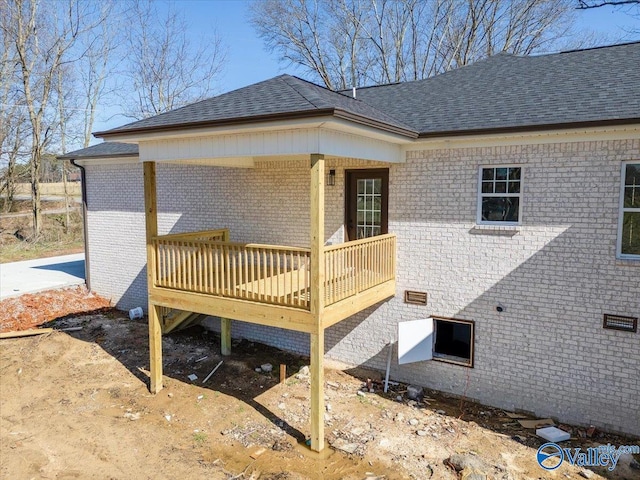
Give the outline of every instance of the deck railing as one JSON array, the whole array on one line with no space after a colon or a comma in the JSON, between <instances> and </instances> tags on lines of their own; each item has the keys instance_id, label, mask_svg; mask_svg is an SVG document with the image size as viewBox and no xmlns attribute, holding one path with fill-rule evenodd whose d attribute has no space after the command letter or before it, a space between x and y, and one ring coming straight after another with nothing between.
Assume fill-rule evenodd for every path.
<instances>
[{"instance_id":1,"label":"deck railing","mask_svg":"<svg viewBox=\"0 0 640 480\"><path fill-rule=\"evenodd\" d=\"M265 245L235 243L187 238L178 235L156 237L154 240L156 247L157 268L155 286L187 291L248 300L264 303L309 309L309 271L310 249Z\"/></svg>"},{"instance_id":2,"label":"deck railing","mask_svg":"<svg viewBox=\"0 0 640 480\"><path fill-rule=\"evenodd\" d=\"M310 249L292 247L228 242L228 230L216 230L159 236L153 239L156 252L156 266L154 285L160 287L310 310ZM327 306L393 279L395 275L395 235L388 234L332 246L325 247L325 288L324 305Z\"/></svg>"},{"instance_id":3,"label":"deck railing","mask_svg":"<svg viewBox=\"0 0 640 480\"><path fill-rule=\"evenodd\" d=\"M395 278L395 262L396 240L395 234L387 234L325 247L325 307Z\"/></svg>"}]
</instances>

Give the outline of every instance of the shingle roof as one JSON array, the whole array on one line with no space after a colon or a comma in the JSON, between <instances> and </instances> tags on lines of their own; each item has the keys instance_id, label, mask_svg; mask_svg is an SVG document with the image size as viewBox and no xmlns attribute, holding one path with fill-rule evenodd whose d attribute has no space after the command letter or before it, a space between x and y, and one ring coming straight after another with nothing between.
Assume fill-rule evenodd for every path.
<instances>
[{"instance_id":1,"label":"shingle roof","mask_svg":"<svg viewBox=\"0 0 640 480\"><path fill-rule=\"evenodd\" d=\"M72 159L95 158L124 157L125 156L138 156L138 144L132 144L113 142L103 142L98 144L85 148L70 152L58 157L60 159Z\"/></svg>"},{"instance_id":2,"label":"shingle roof","mask_svg":"<svg viewBox=\"0 0 640 480\"><path fill-rule=\"evenodd\" d=\"M524 57L502 54L425 80L362 88L357 91L357 99L351 98L351 92L335 92L289 75L283 75L162 114L100 133L95 136L117 139L117 134L179 128L272 120L278 118L302 118L323 115L331 115L389 130L411 137L494 131L525 130L593 124L640 122L640 42L626 44L545 55Z\"/></svg>"},{"instance_id":3,"label":"shingle roof","mask_svg":"<svg viewBox=\"0 0 640 480\"><path fill-rule=\"evenodd\" d=\"M522 128L597 122L612 122L630 119L640 120L640 42L627 44L538 56L518 56L500 54L474 64L424 80L358 89L357 97L395 117L401 119L423 135L436 135L445 133Z\"/></svg>"},{"instance_id":4,"label":"shingle roof","mask_svg":"<svg viewBox=\"0 0 640 480\"><path fill-rule=\"evenodd\" d=\"M135 122L104 132L97 132L98 136L146 130L152 130L178 126L191 127L201 125L211 125L233 121L247 122L258 119L263 120L284 115L299 114L300 117L324 115L340 115L358 121L371 122L403 131L411 136L418 134L402 122L366 103L341 93L332 91L296 77L286 74L242 88L149 118Z\"/></svg>"}]
</instances>

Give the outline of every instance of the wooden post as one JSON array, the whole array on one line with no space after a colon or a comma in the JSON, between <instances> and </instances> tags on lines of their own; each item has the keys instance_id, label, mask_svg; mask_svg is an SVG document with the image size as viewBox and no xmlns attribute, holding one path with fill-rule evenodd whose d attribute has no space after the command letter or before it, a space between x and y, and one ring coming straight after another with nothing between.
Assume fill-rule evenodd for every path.
<instances>
[{"instance_id":1,"label":"wooden post","mask_svg":"<svg viewBox=\"0 0 640 480\"><path fill-rule=\"evenodd\" d=\"M324 445L324 369L323 365L324 351L324 328L317 333L310 334L310 353L311 409L311 449L317 452L323 451Z\"/></svg>"},{"instance_id":2,"label":"wooden post","mask_svg":"<svg viewBox=\"0 0 640 480\"><path fill-rule=\"evenodd\" d=\"M155 162L144 162L144 188L147 262L147 284L149 289L154 286L156 266L156 253L153 238L158 234L157 219L157 203ZM150 365L150 393L157 393L163 388L162 381L162 329L160 321L161 312L159 307L149 302L148 307L149 335Z\"/></svg>"},{"instance_id":3,"label":"wooden post","mask_svg":"<svg viewBox=\"0 0 640 480\"><path fill-rule=\"evenodd\" d=\"M223 356L227 356L231 354L231 320L226 318L221 318L221 353Z\"/></svg>"},{"instance_id":4,"label":"wooden post","mask_svg":"<svg viewBox=\"0 0 640 480\"><path fill-rule=\"evenodd\" d=\"M314 332L310 336L311 412L311 449L317 452L323 451L324 445L324 371L323 365L324 349L324 331L322 323L322 314L324 306L325 271L324 256L324 155L311 154L311 183L310 187L311 197L310 222L310 274L311 310L315 323Z\"/></svg>"},{"instance_id":5,"label":"wooden post","mask_svg":"<svg viewBox=\"0 0 640 480\"><path fill-rule=\"evenodd\" d=\"M321 321L321 316L324 304L324 289L325 285L324 258L324 156L317 154L311 154L311 190L310 229L310 266L311 312L314 316L317 322Z\"/></svg>"}]
</instances>

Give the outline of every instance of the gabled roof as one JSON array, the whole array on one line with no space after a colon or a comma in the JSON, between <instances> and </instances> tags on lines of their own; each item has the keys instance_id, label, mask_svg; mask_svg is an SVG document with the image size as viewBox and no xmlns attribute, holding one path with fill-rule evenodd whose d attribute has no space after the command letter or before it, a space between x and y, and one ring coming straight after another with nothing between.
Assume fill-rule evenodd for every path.
<instances>
[{"instance_id":1,"label":"gabled roof","mask_svg":"<svg viewBox=\"0 0 640 480\"><path fill-rule=\"evenodd\" d=\"M332 91L296 77L285 74L165 113L102 132L97 132L95 136L106 137L120 133L134 133L169 129L236 124L272 120L323 116L330 115L412 137L416 137L417 133L404 123L366 103L341 93Z\"/></svg>"},{"instance_id":2,"label":"gabled roof","mask_svg":"<svg viewBox=\"0 0 640 480\"><path fill-rule=\"evenodd\" d=\"M113 142L103 142L92 146L67 153L56 158L74 160L78 159L99 158L131 157L135 157L138 156L138 144L132 144Z\"/></svg>"},{"instance_id":3,"label":"gabled roof","mask_svg":"<svg viewBox=\"0 0 640 480\"><path fill-rule=\"evenodd\" d=\"M640 121L640 42L537 56L518 56L499 54L482 61L424 80L364 88L357 90L357 97L396 118L400 118L423 136L434 136L475 132L541 129L543 127L568 127L595 124L631 123Z\"/></svg>"}]
</instances>

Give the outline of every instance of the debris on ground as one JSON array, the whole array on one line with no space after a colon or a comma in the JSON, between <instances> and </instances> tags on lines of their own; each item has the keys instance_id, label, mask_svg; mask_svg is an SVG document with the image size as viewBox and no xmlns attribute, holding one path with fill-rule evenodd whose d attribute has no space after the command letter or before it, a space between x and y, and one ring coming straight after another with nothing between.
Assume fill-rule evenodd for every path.
<instances>
[{"instance_id":1,"label":"debris on ground","mask_svg":"<svg viewBox=\"0 0 640 480\"><path fill-rule=\"evenodd\" d=\"M83 313L108 311L112 308L108 300L88 291L84 285L79 287L51 290L33 294L25 294L0 301L0 332L19 331L27 330L70 315Z\"/></svg>"},{"instance_id":2,"label":"debris on ground","mask_svg":"<svg viewBox=\"0 0 640 480\"><path fill-rule=\"evenodd\" d=\"M231 356L224 357L224 366L208 384L188 382L187 374L205 378L222 360L219 335L196 326L163 337L164 391L152 396L148 390L149 370L148 327L143 320L133 320L118 312L69 317L49 325L55 329L84 326L71 334L55 331L50 335L3 340L0 352L0 388L13 394L0 397L0 443L9 453L0 465L0 478L63 478L80 477L121 478L124 470L129 478L143 478L160 463L167 478L320 480L361 479L517 480L541 478L555 480L584 478L618 480L637 478L637 458L621 459L614 473L596 469L581 470L565 463L554 472L542 471L536 461L536 451L545 441L518 423L518 419L535 420L532 414L515 414L422 387L421 395L408 394L410 385L394 382L384 394L380 374L363 368L336 368L328 360L325 372L325 435L329 449L321 456L311 454L305 444L310 432L308 359L253 342L235 340ZM629 445L635 440L594 430L592 439L587 438L585 428L558 426L585 432L585 437L575 436L562 445L585 448L598 444ZM291 376L282 384L278 376L255 372L256 365L286 365ZM83 457L82 473L74 467L81 452ZM140 438L153 438L153 442L140 443Z\"/></svg>"}]
</instances>

